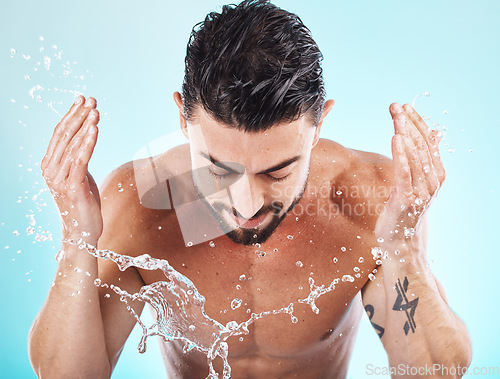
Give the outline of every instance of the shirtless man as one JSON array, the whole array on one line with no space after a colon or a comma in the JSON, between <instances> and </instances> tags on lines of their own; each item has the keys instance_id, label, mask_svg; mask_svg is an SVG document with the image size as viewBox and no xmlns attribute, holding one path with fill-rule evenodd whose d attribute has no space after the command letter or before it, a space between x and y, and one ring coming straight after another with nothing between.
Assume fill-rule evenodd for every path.
<instances>
[{"instance_id":1,"label":"shirtless man","mask_svg":"<svg viewBox=\"0 0 500 379\"><path fill-rule=\"evenodd\" d=\"M377 154L353 150L319 137L323 122L335 102L325 101L319 50L299 18L266 2L252 1L211 14L193 33L188 46L183 93L173 94L179 108L181 129L189 142L152 159L154 167L164 173L170 183L185 172L191 174L175 188L183 197L202 199L205 212L191 214L191 236L200 236L207 227L218 227L224 232L210 242L186 243L177 210L144 205L139 180L147 174L150 160L127 163L113 171L98 190L87 168L96 142L99 117L95 98L80 96L55 129L41 168L62 216L64 258L60 262L49 296L33 325L29 343L30 360L39 378L109 378L136 320L112 290L94 285L95 278L134 293L145 285L166 279L162 272L130 268L122 272L113 262L96 258L66 241L85 239L89 244L135 257L144 253L167 260L174 268L191 279L206 299L206 313L224 325L229 321L245 322L250 314L294 305L295 324L287 314L270 315L253 323L244 339L229 337L229 360L234 378L345 378L363 307L386 349L391 366L414 367L421 376L440 376L428 370L436 364L447 368L468 367L471 359L471 342L465 325L449 308L443 289L426 264L425 212L446 176L438 152L439 138L409 105L390 105L395 131L392 141L393 160ZM160 342L168 377L204 378L208 375L207 357L196 349L184 354L181 341ZM339 279L334 289L315 300L319 313L313 312L310 305L296 300L308 298L310 277L320 287ZM230 179L228 197L207 189L211 183L222 187ZM145 303L135 300L129 304L139 315ZM233 298L242 299L242 305L234 310L230 305ZM222 373L222 359L216 359L213 366ZM403 370L394 375L410 376Z\"/></svg>"}]
</instances>

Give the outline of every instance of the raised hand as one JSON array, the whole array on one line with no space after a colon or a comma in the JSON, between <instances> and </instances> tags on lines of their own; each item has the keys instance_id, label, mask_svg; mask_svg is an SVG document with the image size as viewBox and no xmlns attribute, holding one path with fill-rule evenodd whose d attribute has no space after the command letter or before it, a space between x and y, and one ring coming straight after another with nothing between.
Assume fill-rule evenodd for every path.
<instances>
[{"instance_id":1,"label":"raised hand","mask_svg":"<svg viewBox=\"0 0 500 379\"><path fill-rule=\"evenodd\" d=\"M394 169L394 186L390 196L376 224L375 233L377 238L385 243L396 242L417 236L421 233L420 226L424 215L432 200L436 195L445 178L445 171L439 153L439 141L438 132L429 128L423 120L408 103L401 107L397 102L390 105L390 112L394 120L395 134L392 140L392 149Z\"/></svg>"},{"instance_id":2,"label":"raised hand","mask_svg":"<svg viewBox=\"0 0 500 379\"><path fill-rule=\"evenodd\" d=\"M69 110L56 127L41 165L42 173L58 207L62 219L64 239L78 239L84 237L90 241L96 242L102 233L103 226L98 189L92 177L88 171L88 164L96 144L98 131L99 113L96 108L96 100L90 96L86 101L83 96L79 96Z\"/></svg>"}]
</instances>

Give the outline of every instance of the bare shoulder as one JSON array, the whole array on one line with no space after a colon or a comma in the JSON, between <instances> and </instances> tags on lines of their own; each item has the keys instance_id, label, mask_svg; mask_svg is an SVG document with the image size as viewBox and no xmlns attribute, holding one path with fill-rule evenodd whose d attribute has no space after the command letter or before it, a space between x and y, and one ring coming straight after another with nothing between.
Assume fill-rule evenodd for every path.
<instances>
[{"instance_id":1,"label":"bare shoulder","mask_svg":"<svg viewBox=\"0 0 500 379\"><path fill-rule=\"evenodd\" d=\"M120 249L123 253L132 255L136 253L138 246L143 246L144 242L152 238L153 226L163 221L173 213L170 204L167 182L169 178L187 170L189 151L187 145L182 145L169 150L163 154L155 156L128 162L118 167L108 174L100 187L101 204L104 226L103 235L100 240L100 247L110 249Z\"/></svg>"},{"instance_id":2,"label":"bare shoulder","mask_svg":"<svg viewBox=\"0 0 500 379\"><path fill-rule=\"evenodd\" d=\"M332 200L338 204L351 204L350 209L363 209L359 213L363 222L371 224L375 222L382 207L389 196L393 181L393 166L392 159L381 154L351 149L331 140L321 139L314 150L314 156L311 162L311 170L317 170L321 176L330 180L332 188Z\"/></svg>"}]
</instances>

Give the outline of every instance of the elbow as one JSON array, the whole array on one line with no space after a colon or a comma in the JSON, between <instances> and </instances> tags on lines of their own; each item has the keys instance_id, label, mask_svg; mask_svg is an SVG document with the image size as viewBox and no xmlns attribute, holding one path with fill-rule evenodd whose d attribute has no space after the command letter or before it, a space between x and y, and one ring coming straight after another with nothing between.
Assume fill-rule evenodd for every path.
<instances>
[{"instance_id":1,"label":"elbow","mask_svg":"<svg viewBox=\"0 0 500 379\"><path fill-rule=\"evenodd\" d=\"M464 331L463 340L460 345L458 360L460 364L461 367L467 367L467 369L470 365L472 360L473 354L472 344L470 336L467 330L464 325Z\"/></svg>"},{"instance_id":2,"label":"elbow","mask_svg":"<svg viewBox=\"0 0 500 379\"><path fill-rule=\"evenodd\" d=\"M112 367L107 356L98 362L82 361L82 359L76 356L68 357L67 351L63 353L60 349L46 349L47 343L43 341L43 337L37 327L37 320L35 320L29 333L28 340L28 354L31 365L35 373L38 378L44 378L57 379L83 377L87 378L108 379L111 377Z\"/></svg>"},{"instance_id":3,"label":"elbow","mask_svg":"<svg viewBox=\"0 0 500 379\"><path fill-rule=\"evenodd\" d=\"M459 378L466 372L471 363L473 354L472 345L469 333L464 326L456 336L457 338L451 339L447 345L447 352L445 362L434 362L435 364L441 366L444 371L449 373L453 372L457 374L456 377Z\"/></svg>"}]
</instances>

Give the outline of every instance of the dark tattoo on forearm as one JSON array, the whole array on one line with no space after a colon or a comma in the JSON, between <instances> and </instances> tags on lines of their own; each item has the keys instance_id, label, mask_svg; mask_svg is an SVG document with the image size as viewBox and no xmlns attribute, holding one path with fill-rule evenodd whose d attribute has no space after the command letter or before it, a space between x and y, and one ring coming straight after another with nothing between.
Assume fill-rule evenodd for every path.
<instances>
[{"instance_id":1,"label":"dark tattoo on forearm","mask_svg":"<svg viewBox=\"0 0 500 379\"><path fill-rule=\"evenodd\" d=\"M418 303L419 298L415 298L413 301L408 301L406 294L408 287L408 280L406 276L402 286L399 278L395 286L398 295L393 307L393 310L398 311L405 311L406 316L407 320L404 325L404 330L406 335L408 335L410 329L414 334L416 326L414 318L415 311Z\"/></svg>"},{"instance_id":2,"label":"dark tattoo on forearm","mask_svg":"<svg viewBox=\"0 0 500 379\"><path fill-rule=\"evenodd\" d=\"M384 328L379 325L372 322L372 319L374 315L374 308L372 305L368 304L364 308L369 318L371 324L376 331L380 339L383 335L385 330L384 329Z\"/></svg>"}]
</instances>

